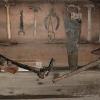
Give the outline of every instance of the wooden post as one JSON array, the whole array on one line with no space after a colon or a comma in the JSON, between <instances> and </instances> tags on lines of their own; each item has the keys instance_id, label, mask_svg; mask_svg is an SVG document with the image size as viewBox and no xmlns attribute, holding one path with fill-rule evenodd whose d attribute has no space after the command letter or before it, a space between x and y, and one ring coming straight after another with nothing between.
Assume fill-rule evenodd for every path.
<instances>
[{"instance_id":1,"label":"wooden post","mask_svg":"<svg viewBox=\"0 0 100 100\"><path fill-rule=\"evenodd\" d=\"M92 28L92 8L95 6L91 4L84 6L88 8L88 29L87 40L90 41L91 41Z\"/></svg>"}]
</instances>

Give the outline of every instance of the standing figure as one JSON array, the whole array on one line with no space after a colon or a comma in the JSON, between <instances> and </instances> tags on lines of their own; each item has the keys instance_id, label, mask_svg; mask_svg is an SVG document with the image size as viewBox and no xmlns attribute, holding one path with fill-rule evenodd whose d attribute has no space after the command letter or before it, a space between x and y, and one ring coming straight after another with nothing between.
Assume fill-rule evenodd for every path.
<instances>
[{"instance_id":1,"label":"standing figure","mask_svg":"<svg viewBox=\"0 0 100 100\"><path fill-rule=\"evenodd\" d=\"M67 37L67 46L68 60L69 67L72 71L73 70L77 69L78 63L78 42L80 37L81 27L81 17L80 8L77 6L73 5L69 5L67 6L66 7L66 11L65 15L64 20L65 29Z\"/></svg>"},{"instance_id":2,"label":"standing figure","mask_svg":"<svg viewBox=\"0 0 100 100\"><path fill-rule=\"evenodd\" d=\"M23 10L21 10L20 13L20 29L18 33L19 36L21 32L22 33L23 33L24 36L25 34L24 27L23 14Z\"/></svg>"}]
</instances>

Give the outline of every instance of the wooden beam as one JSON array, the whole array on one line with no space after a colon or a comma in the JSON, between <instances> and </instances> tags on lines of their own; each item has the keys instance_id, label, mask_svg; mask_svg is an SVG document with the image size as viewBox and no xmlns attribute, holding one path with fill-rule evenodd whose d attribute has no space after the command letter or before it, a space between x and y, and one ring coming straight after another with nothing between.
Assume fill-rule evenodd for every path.
<instances>
[{"instance_id":1,"label":"wooden beam","mask_svg":"<svg viewBox=\"0 0 100 100\"><path fill-rule=\"evenodd\" d=\"M83 67L71 72L58 77L54 79L53 78L53 82L56 82L61 80L65 78L67 78L80 73L88 69L98 65L99 63L100 65L100 58L96 59L98 60L93 61L88 64L84 66Z\"/></svg>"}]
</instances>

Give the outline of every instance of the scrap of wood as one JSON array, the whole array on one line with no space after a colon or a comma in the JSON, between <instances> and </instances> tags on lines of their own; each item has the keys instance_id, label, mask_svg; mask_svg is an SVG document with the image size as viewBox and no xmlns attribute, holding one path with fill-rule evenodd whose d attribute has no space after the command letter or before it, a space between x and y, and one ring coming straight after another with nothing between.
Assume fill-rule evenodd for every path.
<instances>
[{"instance_id":1,"label":"scrap of wood","mask_svg":"<svg viewBox=\"0 0 100 100\"><path fill-rule=\"evenodd\" d=\"M91 62L86 65L82 66L82 68L80 68L71 72L58 77L54 79L53 78L53 83L54 83L61 80L65 78L67 78L80 73L90 68L97 66L99 63L100 65L100 58L99 58L96 60Z\"/></svg>"}]
</instances>

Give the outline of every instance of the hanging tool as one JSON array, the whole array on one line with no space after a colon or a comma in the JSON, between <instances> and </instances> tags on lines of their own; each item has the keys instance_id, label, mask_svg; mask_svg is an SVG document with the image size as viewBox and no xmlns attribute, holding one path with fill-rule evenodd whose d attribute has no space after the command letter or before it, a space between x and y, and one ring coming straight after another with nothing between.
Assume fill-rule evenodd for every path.
<instances>
[{"instance_id":1,"label":"hanging tool","mask_svg":"<svg viewBox=\"0 0 100 100\"><path fill-rule=\"evenodd\" d=\"M58 30L60 22L60 19L54 10L54 8L51 8L48 15L47 16L46 18L45 16L44 24L45 28L48 32L48 37L50 41L54 40L55 38L55 32ZM56 23L52 20L55 19ZM56 24L56 25L55 26L55 24Z\"/></svg>"},{"instance_id":2,"label":"hanging tool","mask_svg":"<svg viewBox=\"0 0 100 100\"><path fill-rule=\"evenodd\" d=\"M18 35L22 34L25 35L24 27L23 14L23 10L21 10L20 13L20 27L19 25L20 30L18 31Z\"/></svg>"},{"instance_id":3,"label":"hanging tool","mask_svg":"<svg viewBox=\"0 0 100 100\"><path fill-rule=\"evenodd\" d=\"M16 67L19 67L30 71L36 73L39 78L44 79L47 75L48 77L48 75L52 68L53 66L54 60L52 57L49 63L48 67L38 68L27 65L17 62L8 58L1 54L0 55L0 64L1 66L5 66L5 62L7 66L6 71L10 72L11 73L15 73L16 72L16 68L15 67L11 67L11 66L16 65Z\"/></svg>"},{"instance_id":4,"label":"hanging tool","mask_svg":"<svg viewBox=\"0 0 100 100\"><path fill-rule=\"evenodd\" d=\"M41 8L37 6L33 5L33 9L32 7L34 14L33 23L34 21L33 26L34 24L33 29L34 29L33 32L34 38L36 36L37 32L37 16L36 16L39 10L41 10Z\"/></svg>"},{"instance_id":5,"label":"hanging tool","mask_svg":"<svg viewBox=\"0 0 100 100\"><path fill-rule=\"evenodd\" d=\"M41 11L41 8L34 4L32 7L30 7L28 8L33 10L33 36L36 37L37 33L37 14L40 9Z\"/></svg>"},{"instance_id":6,"label":"hanging tool","mask_svg":"<svg viewBox=\"0 0 100 100\"><path fill-rule=\"evenodd\" d=\"M11 40L11 29L10 16L10 4L7 2L10 0L4 0L6 9L7 15L6 19L7 17L7 28L8 40Z\"/></svg>"}]
</instances>

